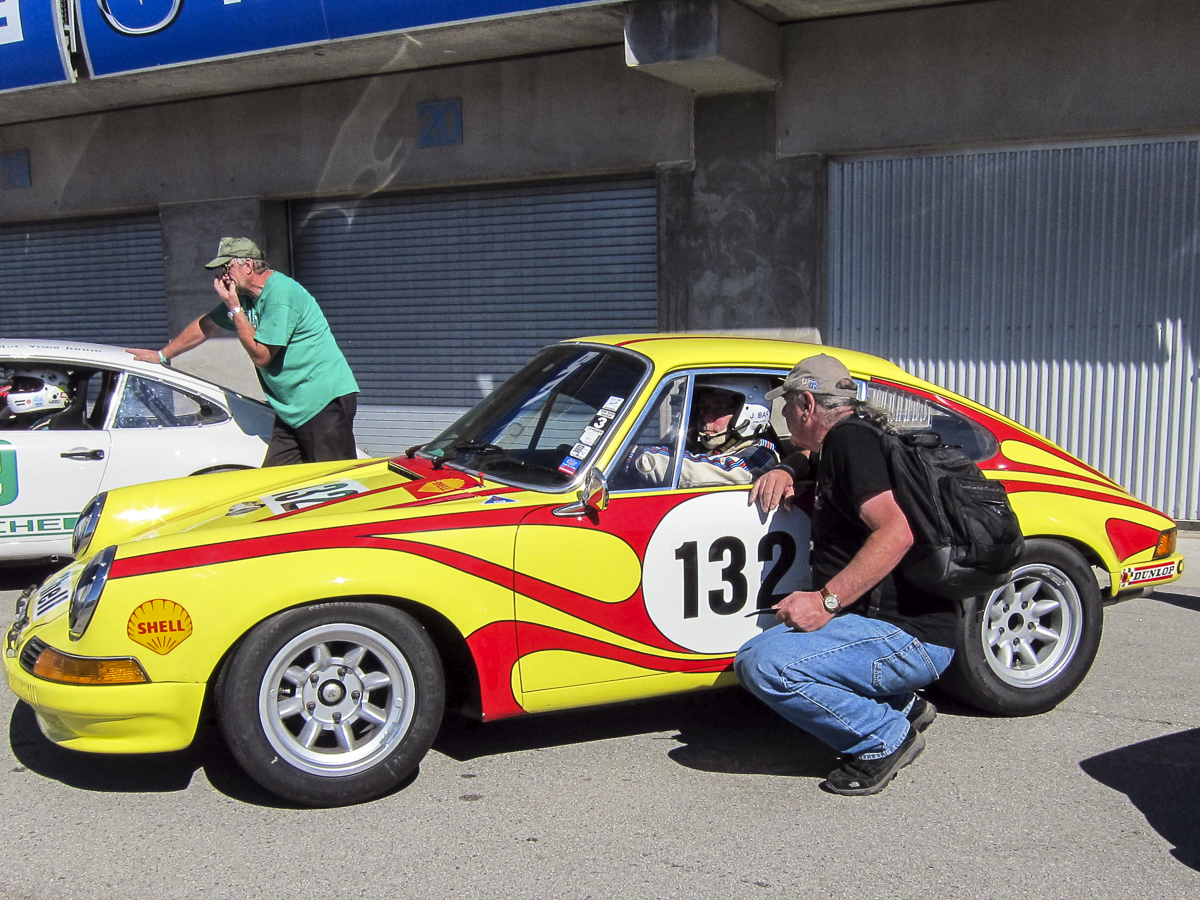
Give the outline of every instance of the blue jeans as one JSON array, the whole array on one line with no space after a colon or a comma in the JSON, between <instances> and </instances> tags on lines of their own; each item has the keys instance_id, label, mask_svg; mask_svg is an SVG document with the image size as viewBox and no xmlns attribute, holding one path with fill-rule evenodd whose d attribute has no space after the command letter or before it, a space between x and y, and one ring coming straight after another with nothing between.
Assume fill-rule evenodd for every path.
<instances>
[{"instance_id":1,"label":"blue jeans","mask_svg":"<svg viewBox=\"0 0 1200 900\"><path fill-rule=\"evenodd\" d=\"M907 736L910 727L905 714L914 700L914 691L937 679L952 661L953 649L924 643L891 623L846 613L835 618L818 631L803 633L782 623L752 638L738 651L734 665L741 685L785 718L842 753L869 759L878 758L894 752Z\"/></svg>"}]
</instances>

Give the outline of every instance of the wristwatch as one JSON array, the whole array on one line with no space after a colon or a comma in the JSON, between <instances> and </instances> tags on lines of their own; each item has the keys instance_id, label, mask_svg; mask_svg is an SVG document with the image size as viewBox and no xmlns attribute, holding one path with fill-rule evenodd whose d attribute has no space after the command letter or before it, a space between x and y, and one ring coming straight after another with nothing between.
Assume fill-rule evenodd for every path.
<instances>
[{"instance_id":1,"label":"wristwatch","mask_svg":"<svg viewBox=\"0 0 1200 900\"><path fill-rule=\"evenodd\" d=\"M830 592L826 587L822 587L819 592L823 602L824 608L831 613L835 613L841 609L840 599L837 594Z\"/></svg>"},{"instance_id":2,"label":"wristwatch","mask_svg":"<svg viewBox=\"0 0 1200 900\"><path fill-rule=\"evenodd\" d=\"M228 310L227 314L231 322L238 313L242 313L245 311L239 306L235 307L235 308Z\"/></svg>"}]
</instances>

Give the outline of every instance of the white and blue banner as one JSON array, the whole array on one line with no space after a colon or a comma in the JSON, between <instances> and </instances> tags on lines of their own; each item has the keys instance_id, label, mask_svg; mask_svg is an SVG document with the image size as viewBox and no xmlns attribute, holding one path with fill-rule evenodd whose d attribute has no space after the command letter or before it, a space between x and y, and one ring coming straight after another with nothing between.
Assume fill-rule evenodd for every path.
<instances>
[{"instance_id":1,"label":"white and blue banner","mask_svg":"<svg viewBox=\"0 0 1200 900\"><path fill-rule=\"evenodd\" d=\"M5 91L74 81L74 77L68 59L58 0L0 0L0 91Z\"/></svg>"},{"instance_id":2,"label":"white and blue banner","mask_svg":"<svg viewBox=\"0 0 1200 900\"><path fill-rule=\"evenodd\" d=\"M81 30L89 69L96 77L333 40L559 7L592 5L588 3L557 3L552 0L78 0Z\"/></svg>"}]
</instances>

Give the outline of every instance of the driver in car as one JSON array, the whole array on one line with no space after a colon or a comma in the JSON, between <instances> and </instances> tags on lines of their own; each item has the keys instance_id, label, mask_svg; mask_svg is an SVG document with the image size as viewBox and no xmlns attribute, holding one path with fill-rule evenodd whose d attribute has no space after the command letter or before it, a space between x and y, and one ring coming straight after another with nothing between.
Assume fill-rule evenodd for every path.
<instances>
[{"instance_id":1,"label":"driver in car","mask_svg":"<svg viewBox=\"0 0 1200 900\"><path fill-rule=\"evenodd\" d=\"M0 395L4 400L4 406L0 414L0 427L14 429L30 429L50 414L66 408L71 403L70 380L67 373L51 369L34 369L30 370L0 370Z\"/></svg>"},{"instance_id":2,"label":"driver in car","mask_svg":"<svg viewBox=\"0 0 1200 900\"><path fill-rule=\"evenodd\" d=\"M691 431L682 462L679 487L716 486L751 483L757 475L777 464L780 458L771 439L770 404L764 397L770 386L767 379L754 376L726 376L697 384L692 408ZM640 451L634 463L635 468L651 483L663 484L673 463L671 447L653 446Z\"/></svg>"}]
</instances>

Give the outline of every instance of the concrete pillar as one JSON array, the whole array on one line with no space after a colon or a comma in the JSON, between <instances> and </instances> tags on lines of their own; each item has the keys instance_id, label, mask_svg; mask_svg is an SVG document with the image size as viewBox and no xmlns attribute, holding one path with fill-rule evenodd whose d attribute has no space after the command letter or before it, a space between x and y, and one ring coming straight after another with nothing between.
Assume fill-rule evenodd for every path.
<instances>
[{"instance_id":1,"label":"concrete pillar","mask_svg":"<svg viewBox=\"0 0 1200 900\"><path fill-rule=\"evenodd\" d=\"M159 210L163 236L165 281L169 330L173 336L198 317L212 310L220 301L212 288L213 274L203 266L215 256L220 238L226 236L248 236L259 245L272 268L287 272L290 268L285 208L283 204L263 201L258 197L226 200L162 205ZM212 339L174 361L174 366L251 396L262 397L254 367L232 331Z\"/></svg>"},{"instance_id":2,"label":"concrete pillar","mask_svg":"<svg viewBox=\"0 0 1200 900\"><path fill-rule=\"evenodd\" d=\"M658 175L660 198L660 308L663 327L674 330L734 332L817 340L824 316L824 285L826 164L821 156L805 156L780 159L775 155L774 98L769 92L696 99L695 104L695 166L663 168Z\"/></svg>"}]
</instances>

